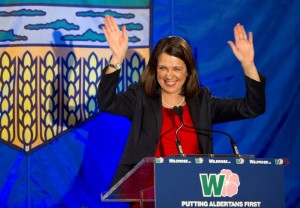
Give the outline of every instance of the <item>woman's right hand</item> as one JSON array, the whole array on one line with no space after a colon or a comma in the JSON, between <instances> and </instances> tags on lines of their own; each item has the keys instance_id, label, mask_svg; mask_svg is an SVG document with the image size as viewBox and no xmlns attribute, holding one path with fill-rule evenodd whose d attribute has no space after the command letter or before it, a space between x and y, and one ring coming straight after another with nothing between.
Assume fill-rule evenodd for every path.
<instances>
[{"instance_id":1,"label":"woman's right hand","mask_svg":"<svg viewBox=\"0 0 300 208\"><path fill-rule=\"evenodd\" d=\"M122 26L122 30L120 30L114 18L110 16L105 16L104 20L105 26L101 26L103 31L110 48L111 49L113 54L110 63L115 64L122 64L123 61L125 57L127 49L128 49L128 38L125 25Z\"/></svg>"}]
</instances>

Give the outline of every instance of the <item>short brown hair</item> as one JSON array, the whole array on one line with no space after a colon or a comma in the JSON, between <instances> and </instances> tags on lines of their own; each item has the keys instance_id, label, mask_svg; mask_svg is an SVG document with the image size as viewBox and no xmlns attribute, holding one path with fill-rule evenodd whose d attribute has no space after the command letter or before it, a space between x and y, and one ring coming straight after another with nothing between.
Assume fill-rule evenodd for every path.
<instances>
[{"instance_id":1,"label":"short brown hair","mask_svg":"<svg viewBox=\"0 0 300 208\"><path fill-rule=\"evenodd\" d=\"M151 55L148 63L145 69L140 78L140 85L144 88L146 95L153 98L158 96L157 91L160 86L157 80L157 70L158 56L163 53L165 53L169 55L174 56L180 59L186 64L188 76L183 86L181 94L185 96L186 98L190 98L194 96L199 93L200 89L200 84L198 78L196 66L192 52L190 47L186 40L182 38L175 36L170 36L160 40L156 45Z\"/></svg>"}]
</instances>

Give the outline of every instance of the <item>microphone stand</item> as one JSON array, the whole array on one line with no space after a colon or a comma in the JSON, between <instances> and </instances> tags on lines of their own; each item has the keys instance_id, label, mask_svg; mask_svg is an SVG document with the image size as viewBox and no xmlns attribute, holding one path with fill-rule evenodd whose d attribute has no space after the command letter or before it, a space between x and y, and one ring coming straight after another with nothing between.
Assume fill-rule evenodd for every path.
<instances>
[{"instance_id":1,"label":"microphone stand","mask_svg":"<svg viewBox=\"0 0 300 208\"><path fill-rule=\"evenodd\" d=\"M201 129L186 125L187 124L184 124L182 117L183 110L182 106L174 106L173 109L175 113L179 118L182 124L182 126L184 126L188 128L191 128L197 130L209 132L213 132L222 134L227 136L230 140L232 149L234 154L240 157L240 154L237 145L235 141L231 135L225 132L217 130Z\"/></svg>"}]
</instances>

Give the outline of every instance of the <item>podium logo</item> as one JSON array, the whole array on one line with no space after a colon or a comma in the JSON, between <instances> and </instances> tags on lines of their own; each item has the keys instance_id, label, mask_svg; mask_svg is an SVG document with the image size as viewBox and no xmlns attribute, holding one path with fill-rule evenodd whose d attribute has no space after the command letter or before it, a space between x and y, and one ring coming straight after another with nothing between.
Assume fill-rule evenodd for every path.
<instances>
[{"instance_id":1,"label":"podium logo","mask_svg":"<svg viewBox=\"0 0 300 208\"><path fill-rule=\"evenodd\" d=\"M199 174L203 197L231 197L237 194L238 192L238 188L240 184L239 177L237 174L228 169L222 169L220 173L218 174L203 174L201 173Z\"/></svg>"},{"instance_id":2,"label":"podium logo","mask_svg":"<svg viewBox=\"0 0 300 208\"><path fill-rule=\"evenodd\" d=\"M155 163L163 163L164 162L164 158L160 157L159 158L155 158Z\"/></svg>"},{"instance_id":3,"label":"podium logo","mask_svg":"<svg viewBox=\"0 0 300 208\"><path fill-rule=\"evenodd\" d=\"M199 157L200 158L195 158L195 163L198 164L202 164L204 162L203 158Z\"/></svg>"},{"instance_id":4,"label":"podium logo","mask_svg":"<svg viewBox=\"0 0 300 208\"><path fill-rule=\"evenodd\" d=\"M238 158L240 159L236 159L236 164L244 164L244 159L242 158Z\"/></svg>"},{"instance_id":5,"label":"podium logo","mask_svg":"<svg viewBox=\"0 0 300 208\"><path fill-rule=\"evenodd\" d=\"M283 165L284 164L284 160L282 159L275 159L275 164L278 165Z\"/></svg>"}]
</instances>

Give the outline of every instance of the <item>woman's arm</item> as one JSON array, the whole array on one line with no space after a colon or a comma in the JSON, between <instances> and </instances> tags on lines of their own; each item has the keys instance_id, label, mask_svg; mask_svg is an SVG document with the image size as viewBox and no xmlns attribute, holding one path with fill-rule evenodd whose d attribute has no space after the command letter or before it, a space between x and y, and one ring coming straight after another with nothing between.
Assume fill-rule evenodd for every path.
<instances>
[{"instance_id":1,"label":"woman's arm","mask_svg":"<svg viewBox=\"0 0 300 208\"><path fill-rule=\"evenodd\" d=\"M208 98L210 106L212 119L213 123L225 122L243 119L252 118L256 117L264 113L266 109L265 84L265 77L259 73L260 82L246 76L245 78L246 88L246 96L243 98L219 98L208 95Z\"/></svg>"},{"instance_id":2,"label":"woman's arm","mask_svg":"<svg viewBox=\"0 0 300 208\"><path fill-rule=\"evenodd\" d=\"M124 93L117 94L116 90L118 83L120 74L120 70L116 68L110 66L106 66L103 71L102 77L98 87L97 99L98 105L101 111L103 111L119 115L125 116L130 118L132 116L135 103L135 97L134 90L128 90ZM125 57L128 46L128 39L125 26L122 27L122 30L120 30L114 18L110 16L106 16L104 19L105 26L102 27L105 36L112 52L112 57L109 64L116 65L121 65Z\"/></svg>"}]
</instances>

